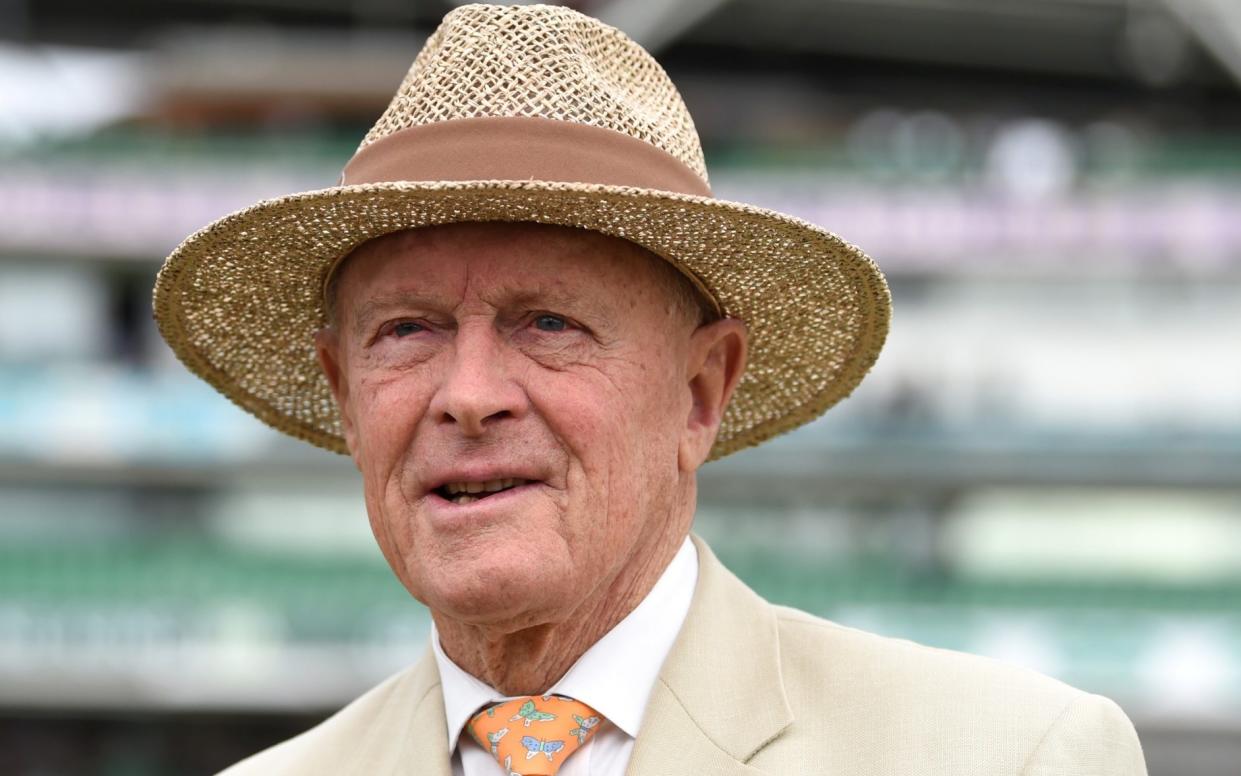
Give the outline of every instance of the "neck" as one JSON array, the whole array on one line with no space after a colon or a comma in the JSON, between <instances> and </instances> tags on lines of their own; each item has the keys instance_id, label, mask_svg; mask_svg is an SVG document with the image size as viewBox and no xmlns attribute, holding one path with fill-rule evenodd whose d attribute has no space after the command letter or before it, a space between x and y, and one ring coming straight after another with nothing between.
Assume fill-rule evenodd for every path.
<instances>
[{"instance_id":1,"label":"neck","mask_svg":"<svg viewBox=\"0 0 1241 776\"><path fill-rule=\"evenodd\" d=\"M623 568L601 594L584 602L561 621L505 632L454 620L432 612L441 645L446 655L464 670L504 694L511 696L544 694L592 646L637 607L654 586L680 547L689 528L689 521L670 521L668 534L655 537L633 555L633 562Z\"/></svg>"}]
</instances>

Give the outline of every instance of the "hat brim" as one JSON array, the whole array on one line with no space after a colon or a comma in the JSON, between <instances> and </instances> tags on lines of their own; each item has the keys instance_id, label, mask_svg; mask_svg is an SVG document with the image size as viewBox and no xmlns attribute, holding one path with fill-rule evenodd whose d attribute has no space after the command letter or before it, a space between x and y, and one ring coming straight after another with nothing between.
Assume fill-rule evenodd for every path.
<instances>
[{"instance_id":1,"label":"hat brim","mask_svg":"<svg viewBox=\"0 0 1241 776\"><path fill-rule=\"evenodd\" d=\"M749 330L749 362L723 418L710 458L719 458L806 423L848 395L871 368L886 337L890 315L889 289L879 269L861 249L805 221L762 208L706 197L624 186L538 181L469 181L461 182L394 182L342 186L270 199L217 220L185 240L166 260L155 285L154 310L160 331L180 361L238 405L277 430L335 452L347 454L335 403L314 351L313 334L325 324L322 290L327 272L339 258L369 239L398 230L439 224L476 221L524 221L580 227L631 240L692 274L718 301L726 315L744 320Z\"/></svg>"}]
</instances>

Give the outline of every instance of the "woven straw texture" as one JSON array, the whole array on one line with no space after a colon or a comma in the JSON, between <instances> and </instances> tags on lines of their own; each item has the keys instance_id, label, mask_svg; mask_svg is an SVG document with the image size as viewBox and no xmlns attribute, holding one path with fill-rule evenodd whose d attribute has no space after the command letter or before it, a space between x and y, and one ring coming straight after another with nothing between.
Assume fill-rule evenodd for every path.
<instances>
[{"instance_id":1,"label":"woven straw texture","mask_svg":"<svg viewBox=\"0 0 1241 776\"><path fill-rule=\"evenodd\" d=\"M362 141L358 149L401 129L447 120L493 116L549 118L612 129L655 145L675 157L706 181L708 177L699 138L690 115L666 72L648 53L620 31L574 11L556 6L524 6L465 5L450 13L422 49L386 111Z\"/></svg>"},{"instance_id":2,"label":"woven straw texture","mask_svg":"<svg viewBox=\"0 0 1241 776\"><path fill-rule=\"evenodd\" d=\"M335 405L314 353L313 333L324 325L323 284L333 264L367 239L407 228L468 221L527 221L581 227L628 239L656 253L698 279L726 314L745 320L750 330L750 361L722 423L711 457L715 459L807 422L850 393L874 363L887 332L891 301L881 272L860 249L811 224L770 210L704 197L627 186L536 181L392 182L340 186L267 200L216 221L185 240L168 258L156 282L154 304L159 330L185 365L242 407L278 430L336 452L346 453ZM487 115L537 115L604 126L653 143L705 176L701 149L689 115L674 87L651 57L617 31L570 10L546 6L465 6L450 13L419 56L396 97L362 145L417 123ZM446 108L439 98L446 90L453 93Z\"/></svg>"}]
</instances>

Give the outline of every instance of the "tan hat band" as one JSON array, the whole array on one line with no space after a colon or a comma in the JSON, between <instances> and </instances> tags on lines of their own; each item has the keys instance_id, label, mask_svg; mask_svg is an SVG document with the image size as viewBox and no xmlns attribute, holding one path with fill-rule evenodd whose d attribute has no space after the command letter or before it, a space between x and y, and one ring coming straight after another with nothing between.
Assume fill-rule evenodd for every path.
<instances>
[{"instance_id":1,"label":"tan hat band","mask_svg":"<svg viewBox=\"0 0 1241 776\"><path fill-rule=\"evenodd\" d=\"M341 185L402 181L534 180L630 186L711 197L710 185L675 157L656 146L614 130L575 122L535 117L483 117L449 120L405 128L370 143L356 153L342 171Z\"/></svg>"}]
</instances>

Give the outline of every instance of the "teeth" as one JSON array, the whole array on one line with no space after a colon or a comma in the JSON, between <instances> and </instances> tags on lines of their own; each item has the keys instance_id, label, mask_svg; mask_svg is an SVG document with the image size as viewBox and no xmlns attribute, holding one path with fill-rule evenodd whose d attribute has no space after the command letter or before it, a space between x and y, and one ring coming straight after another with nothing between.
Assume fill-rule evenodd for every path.
<instances>
[{"instance_id":1,"label":"teeth","mask_svg":"<svg viewBox=\"0 0 1241 776\"><path fill-rule=\"evenodd\" d=\"M505 478L482 482L457 482L447 483L441 487L450 497L460 496L469 499L464 501L459 498L453 498L458 503L469 503L477 499L473 494L498 492L518 485L525 484L527 480L516 478Z\"/></svg>"}]
</instances>

